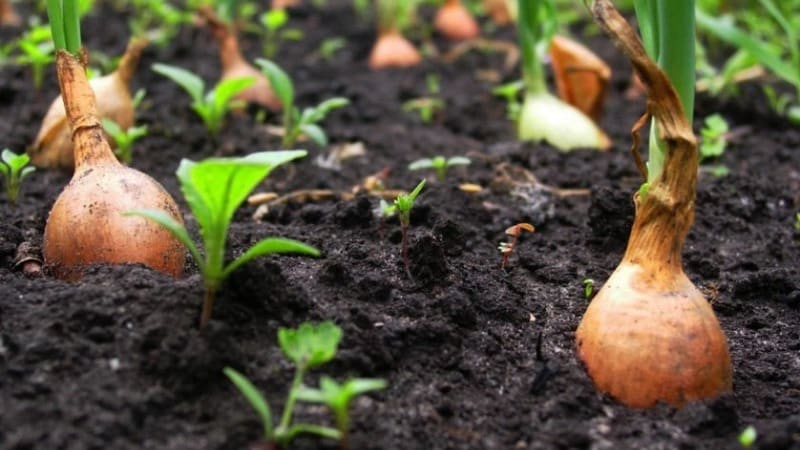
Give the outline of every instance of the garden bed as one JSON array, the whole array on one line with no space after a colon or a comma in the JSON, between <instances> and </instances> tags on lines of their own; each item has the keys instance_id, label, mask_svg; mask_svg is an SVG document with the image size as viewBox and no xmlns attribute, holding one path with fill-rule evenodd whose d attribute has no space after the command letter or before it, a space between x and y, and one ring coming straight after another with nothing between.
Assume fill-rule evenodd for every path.
<instances>
[{"instance_id":1,"label":"garden bed","mask_svg":"<svg viewBox=\"0 0 800 450\"><path fill-rule=\"evenodd\" d=\"M728 103L700 97L696 113L696 130L704 117L718 111L733 125L750 128L721 158L731 174L720 179L703 172L699 178L696 220L683 254L686 273L709 296L730 344L734 370L734 392L716 400L694 403L679 411L662 405L647 411L633 411L596 392L574 352L574 332L587 305L582 280L604 281L622 257L633 215L631 196L641 181L628 151L630 127L643 110L645 101L624 99L630 67L604 36L587 41L615 70L604 125L615 144L609 152L577 151L563 154L546 145L517 143L502 100L491 95L486 69L507 81L519 75L502 69L503 55L471 52L449 65L433 57L414 69L371 71L365 65L374 36L373 25L355 22L347 1L332 1L322 12L308 7L293 11L292 24L304 30L304 40L283 46L276 59L294 78L301 107L335 95L349 98L352 104L331 114L324 124L333 143L364 142L366 155L345 161L339 171L322 168L314 161L328 150L308 145L309 157L275 172L259 190L286 193L301 189L349 190L367 176L389 167L388 188L411 189L423 174L406 170L408 162L437 154L471 156L471 166L453 171L446 182L429 181L412 214L410 253L414 281L407 279L400 254L400 229L395 219L382 226L372 213L378 200L363 194L352 200L326 199L275 207L260 221L251 220L255 207L242 207L230 232L233 255L267 235L290 237L312 244L324 252L320 259L286 256L255 259L232 277L222 290L208 330L197 329L203 284L192 261L177 281L139 266L98 267L74 285L48 277L29 279L11 268L16 248L23 240L40 244L48 211L70 175L39 170L29 178L19 207L0 202L0 449L243 449L260 438L259 420L221 371L226 365L239 369L264 391L273 406L281 405L293 372L277 346L276 329L331 318L345 330L340 352L332 364L312 373L313 382L321 372L342 379L350 375L386 378L390 387L354 403L351 447L362 449L737 448L737 436L747 424L757 427L759 448L800 448L800 238L792 225L800 203L800 132L757 105L757 91ZM215 144L189 108L186 94L149 68L161 61L191 69L210 83L219 77L217 46L204 30L187 27L165 49L148 48L133 84L149 92L136 121L148 125L151 133L135 145L133 166L155 177L178 200L190 231L198 232L173 176L180 160L278 149L280 141L251 115L232 116ZM48 70L43 90L35 93L25 68L0 67L0 146L20 151L34 140L40 119L57 91L54 70ZM87 47L118 55L128 39L124 15L103 6L83 21ZM426 95L425 77L433 72L440 75L445 108L430 125L400 108L403 101ZM586 189L586 195L559 196L548 190L529 188L527 198L509 195L500 166L529 171L547 186ZM504 229L522 220L535 224L536 233L523 236L505 271L499 268ZM343 36L348 45L328 63L313 56L322 39ZM302 407L298 416L316 421L328 420L325 409ZM301 438L292 448L337 448L334 443ZM252 59L260 53L256 37L244 36L245 51ZM458 182L478 183L487 188L478 195L458 190ZM499 30L499 37L513 41L511 30ZM449 44L435 41L443 53ZM3 40L16 35L3 29Z\"/></svg>"}]
</instances>

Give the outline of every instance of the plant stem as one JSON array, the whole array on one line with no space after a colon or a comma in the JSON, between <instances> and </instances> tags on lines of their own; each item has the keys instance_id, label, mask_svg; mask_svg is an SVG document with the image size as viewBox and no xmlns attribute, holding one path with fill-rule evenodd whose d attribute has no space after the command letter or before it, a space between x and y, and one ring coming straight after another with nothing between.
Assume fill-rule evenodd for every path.
<instances>
[{"instance_id":1,"label":"plant stem","mask_svg":"<svg viewBox=\"0 0 800 450\"><path fill-rule=\"evenodd\" d=\"M292 417L297 398L297 392L301 386L303 377L306 369L304 362L296 367L295 374L288 396L286 404L284 407L280 423L275 431L276 439L283 447L290 441L293 436L289 427Z\"/></svg>"},{"instance_id":2,"label":"plant stem","mask_svg":"<svg viewBox=\"0 0 800 450\"><path fill-rule=\"evenodd\" d=\"M216 289L206 286L205 290L201 316L200 328L202 329L206 327L210 320L211 319L213 307L215 300Z\"/></svg>"},{"instance_id":3,"label":"plant stem","mask_svg":"<svg viewBox=\"0 0 800 450\"><path fill-rule=\"evenodd\" d=\"M409 278L413 280L410 269L410 262L408 256L408 232L409 226L404 224L403 223L402 227L402 256L405 269Z\"/></svg>"},{"instance_id":4,"label":"plant stem","mask_svg":"<svg viewBox=\"0 0 800 450\"><path fill-rule=\"evenodd\" d=\"M544 69L540 56L547 48L555 30L551 12L552 5L549 0L518 0L518 27L519 45L522 54L523 68L523 76L526 90L526 94L533 94L547 91Z\"/></svg>"}]
</instances>

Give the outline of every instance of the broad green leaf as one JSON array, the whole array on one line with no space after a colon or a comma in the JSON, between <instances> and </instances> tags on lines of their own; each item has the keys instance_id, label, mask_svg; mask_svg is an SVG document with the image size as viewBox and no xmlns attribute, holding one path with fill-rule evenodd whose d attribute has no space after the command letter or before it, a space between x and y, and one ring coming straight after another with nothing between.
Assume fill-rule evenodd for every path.
<instances>
[{"instance_id":1,"label":"broad green leaf","mask_svg":"<svg viewBox=\"0 0 800 450\"><path fill-rule=\"evenodd\" d=\"M256 63L260 66L265 75L268 79L273 90L276 94L285 108L291 108L294 102L294 89L292 81L288 75L277 65L271 61L264 59L256 59Z\"/></svg>"},{"instance_id":2,"label":"broad green leaf","mask_svg":"<svg viewBox=\"0 0 800 450\"><path fill-rule=\"evenodd\" d=\"M316 144L322 147L326 146L328 143L327 135L322 128L315 124L309 123L301 124L300 128L303 133Z\"/></svg>"},{"instance_id":3,"label":"broad green leaf","mask_svg":"<svg viewBox=\"0 0 800 450\"><path fill-rule=\"evenodd\" d=\"M274 441L273 425L269 405L263 396L253 384L244 376L230 367L225 367L223 370L224 374L228 377L246 399L251 406L259 415L262 421L265 437L267 441Z\"/></svg>"},{"instance_id":4,"label":"broad green leaf","mask_svg":"<svg viewBox=\"0 0 800 450\"><path fill-rule=\"evenodd\" d=\"M254 77L243 77L223 80L215 87L214 104L216 109L221 112L230 109L229 104L236 95L252 85L256 81Z\"/></svg>"},{"instance_id":5,"label":"broad green leaf","mask_svg":"<svg viewBox=\"0 0 800 450\"><path fill-rule=\"evenodd\" d=\"M256 257L272 254L300 254L318 257L320 253L318 249L298 241L282 238L265 238L257 243L243 254L237 258L224 269L222 277L226 277L242 265Z\"/></svg>"},{"instance_id":6,"label":"broad green leaf","mask_svg":"<svg viewBox=\"0 0 800 450\"><path fill-rule=\"evenodd\" d=\"M203 260L200 256L198 251L194 243L189 236L185 227L170 216L169 214L162 210L152 209L146 209L142 210L132 210L121 213L124 216L138 216L155 222L167 230L181 242L191 253L195 261L202 270L203 266Z\"/></svg>"},{"instance_id":7,"label":"broad green leaf","mask_svg":"<svg viewBox=\"0 0 800 450\"><path fill-rule=\"evenodd\" d=\"M180 86L190 95L194 102L203 102L204 83L202 79L189 71L179 67L157 63L152 66L152 70L170 79Z\"/></svg>"},{"instance_id":8,"label":"broad green leaf","mask_svg":"<svg viewBox=\"0 0 800 450\"><path fill-rule=\"evenodd\" d=\"M342 329L329 320L316 325L306 322L302 324L296 329L280 328L278 334L280 346L286 356L299 367L310 369L330 361L335 355L342 336Z\"/></svg>"}]
</instances>

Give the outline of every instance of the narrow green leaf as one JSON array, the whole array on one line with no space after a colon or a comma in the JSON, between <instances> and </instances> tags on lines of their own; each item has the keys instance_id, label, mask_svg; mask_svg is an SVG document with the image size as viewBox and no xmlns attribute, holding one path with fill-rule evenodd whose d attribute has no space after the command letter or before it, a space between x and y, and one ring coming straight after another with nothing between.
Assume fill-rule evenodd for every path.
<instances>
[{"instance_id":1,"label":"narrow green leaf","mask_svg":"<svg viewBox=\"0 0 800 450\"><path fill-rule=\"evenodd\" d=\"M252 85L256 81L254 77L243 77L223 80L215 87L214 104L218 112L226 111L230 109L230 104L234 97L238 94Z\"/></svg>"},{"instance_id":2,"label":"narrow green leaf","mask_svg":"<svg viewBox=\"0 0 800 450\"><path fill-rule=\"evenodd\" d=\"M264 397L250 381L240 373L229 367L223 369L224 374L228 377L246 399L251 406L260 416L262 423L266 440L270 442L274 441L274 432L270 409L268 404Z\"/></svg>"},{"instance_id":3,"label":"narrow green leaf","mask_svg":"<svg viewBox=\"0 0 800 450\"><path fill-rule=\"evenodd\" d=\"M256 64L260 66L265 75L268 79L272 88L282 103L284 108L291 108L294 102L294 89L292 81L286 72L273 62L268 60L260 58L256 60Z\"/></svg>"},{"instance_id":4,"label":"narrow green leaf","mask_svg":"<svg viewBox=\"0 0 800 450\"><path fill-rule=\"evenodd\" d=\"M452 157L447 160L447 166L462 165L467 165L471 164L471 160L469 158L461 156L454 156L456 157Z\"/></svg>"},{"instance_id":5,"label":"narrow green leaf","mask_svg":"<svg viewBox=\"0 0 800 450\"><path fill-rule=\"evenodd\" d=\"M165 211L154 209L146 209L142 210L132 210L121 213L124 216L139 216L155 222L170 232L174 236L189 250L198 266L203 270L203 261L196 246L189 236L185 227L174 219Z\"/></svg>"},{"instance_id":6,"label":"narrow green leaf","mask_svg":"<svg viewBox=\"0 0 800 450\"><path fill-rule=\"evenodd\" d=\"M194 102L199 103L203 102L204 83L202 79L189 71L179 67L157 63L152 66L152 70L170 79L183 88L191 97Z\"/></svg>"},{"instance_id":7,"label":"narrow green leaf","mask_svg":"<svg viewBox=\"0 0 800 450\"><path fill-rule=\"evenodd\" d=\"M242 265L256 257L272 254L296 254L307 255L316 257L320 256L320 252L316 248L295 240L280 238L265 238L257 243L243 254L230 263L223 271L222 278L226 277Z\"/></svg>"},{"instance_id":8,"label":"narrow green leaf","mask_svg":"<svg viewBox=\"0 0 800 450\"><path fill-rule=\"evenodd\" d=\"M328 142L327 136L323 129L317 125L312 123L301 124L300 127L301 131L316 144L322 147L327 146Z\"/></svg>"}]
</instances>

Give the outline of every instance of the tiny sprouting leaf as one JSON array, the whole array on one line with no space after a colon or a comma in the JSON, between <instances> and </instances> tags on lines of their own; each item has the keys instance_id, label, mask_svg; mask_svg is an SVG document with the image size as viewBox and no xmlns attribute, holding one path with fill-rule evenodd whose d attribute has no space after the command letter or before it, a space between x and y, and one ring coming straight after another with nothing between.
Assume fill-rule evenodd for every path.
<instances>
[{"instance_id":1,"label":"tiny sprouting leaf","mask_svg":"<svg viewBox=\"0 0 800 450\"><path fill-rule=\"evenodd\" d=\"M751 425L749 425L740 433L738 439L740 444L743 448L748 449L754 445L757 438L757 432L755 428Z\"/></svg>"},{"instance_id":2,"label":"tiny sprouting leaf","mask_svg":"<svg viewBox=\"0 0 800 450\"><path fill-rule=\"evenodd\" d=\"M463 165L467 165L471 164L471 160L469 158L461 156L456 156L452 157L447 160L447 166Z\"/></svg>"},{"instance_id":3,"label":"tiny sprouting leaf","mask_svg":"<svg viewBox=\"0 0 800 450\"><path fill-rule=\"evenodd\" d=\"M342 329L329 320L316 325L307 322L294 329L280 328L278 334L280 346L286 356L298 366L310 369L330 361L335 355L342 336Z\"/></svg>"},{"instance_id":4,"label":"tiny sprouting leaf","mask_svg":"<svg viewBox=\"0 0 800 450\"><path fill-rule=\"evenodd\" d=\"M273 62L268 60L259 58L255 61L262 69L269 81L272 88L286 109L294 104L294 89L292 81L286 72Z\"/></svg>"},{"instance_id":5,"label":"tiny sprouting leaf","mask_svg":"<svg viewBox=\"0 0 800 450\"><path fill-rule=\"evenodd\" d=\"M320 251L313 247L298 241L282 238L266 238L257 243L236 259L227 266L223 273L223 278L227 277L228 275L242 265L256 257L272 254L302 254L316 257L320 256Z\"/></svg>"},{"instance_id":6,"label":"tiny sprouting leaf","mask_svg":"<svg viewBox=\"0 0 800 450\"><path fill-rule=\"evenodd\" d=\"M203 103L204 83L202 79L189 71L179 67L157 63L152 66L152 70L170 79L183 88L190 96L195 103Z\"/></svg>"},{"instance_id":7,"label":"tiny sprouting leaf","mask_svg":"<svg viewBox=\"0 0 800 450\"><path fill-rule=\"evenodd\" d=\"M26 153L16 154L8 149L4 149L2 153L2 159L5 164L9 167L11 171L10 173L13 174L19 173L21 169L27 165L30 161L30 156Z\"/></svg>"},{"instance_id":8,"label":"tiny sprouting leaf","mask_svg":"<svg viewBox=\"0 0 800 450\"><path fill-rule=\"evenodd\" d=\"M141 104L143 101L146 95L146 89L142 88L139 88L135 93L132 99L132 102L134 110L138 109Z\"/></svg>"},{"instance_id":9,"label":"tiny sprouting leaf","mask_svg":"<svg viewBox=\"0 0 800 450\"><path fill-rule=\"evenodd\" d=\"M273 9L265 13L261 17L261 22L268 30L272 31L276 30L280 28L286 24L288 20L288 14L282 7L277 9Z\"/></svg>"},{"instance_id":10,"label":"tiny sprouting leaf","mask_svg":"<svg viewBox=\"0 0 800 450\"><path fill-rule=\"evenodd\" d=\"M432 159L428 158L423 158L413 162L409 164L408 169L413 171L416 170L420 170L432 168L434 167L434 163Z\"/></svg>"},{"instance_id":11,"label":"tiny sprouting leaf","mask_svg":"<svg viewBox=\"0 0 800 450\"><path fill-rule=\"evenodd\" d=\"M270 408L266 400L254 385L244 376L235 370L226 366L223 370L224 374L228 377L246 399L250 405L260 416L262 423L266 440L269 441L274 441L274 432Z\"/></svg>"},{"instance_id":12,"label":"tiny sprouting leaf","mask_svg":"<svg viewBox=\"0 0 800 450\"><path fill-rule=\"evenodd\" d=\"M110 135L117 141L119 141L118 136L124 133L121 127L113 120L105 117L101 119L102 125L105 131Z\"/></svg>"},{"instance_id":13,"label":"tiny sprouting leaf","mask_svg":"<svg viewBox=\"0 0 800 450\"><path fill-rule=\"evenodd\" d=\"M315 123L324 119L330 111L343 107L349 104L349 100L347 98L339 97L335 97L326 100L317 105L315 108L310 109L311 112L304 121Z\"/></svg>"},{"instance_id":14,"label":"tiny sprouting leaf","mask_svg":"<svg viewBox=\"0 0 800 450\"><path fill-rule=\"evenodd\" d=\"M323 129L317 125L312 123L308 123L300 125L300 130L311 140L318 145L323 147L327 145L328 141L327 136Z\"/></svg>"}]
</instances>

